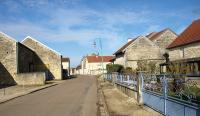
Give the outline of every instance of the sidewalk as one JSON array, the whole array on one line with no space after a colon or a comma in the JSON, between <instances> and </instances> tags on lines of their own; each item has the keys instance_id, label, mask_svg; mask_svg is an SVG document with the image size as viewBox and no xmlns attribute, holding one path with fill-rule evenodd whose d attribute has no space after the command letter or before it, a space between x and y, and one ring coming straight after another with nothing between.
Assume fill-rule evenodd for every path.
<instances>
[{"instance_id":1,"label":"sidewalk","mask_svg":"<svg viewBox=\"0 0 200 116\"><path fill-rule=\"evenodd\" d=\"M131 98L127 96L121 92L116 88L112 85L110 83L101 81L101 83L100 81L101 86L104 96L105 100L108 110L109 116L161 116L161 114L155 111L148 107L144 106L139 106L134 98Z\"/></svg>"},{"instance_id":2,"label":"sidewalk","mask_svg":"<svg viewBox=\"0 0 200 116\"><path fill-rule=\"evenodd\" d=\"M21 86L17 85L4 88L1 88L0 91L0 103L4 103L5 102L21 96L27 95L27 94L35 92L49 87L57 85L60 83L64 82L66 80L56 81L52 80L54 81L47 81L45 85L37 86Z\"/></svg>"}]
</instances>

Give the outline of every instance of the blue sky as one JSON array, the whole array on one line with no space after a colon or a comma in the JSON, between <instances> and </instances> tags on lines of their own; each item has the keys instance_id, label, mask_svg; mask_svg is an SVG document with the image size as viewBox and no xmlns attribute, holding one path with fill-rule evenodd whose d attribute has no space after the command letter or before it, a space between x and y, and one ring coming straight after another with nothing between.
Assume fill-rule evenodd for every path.
<instances>
[{"instance_id":1,"label":"blue sky","mask_svg":"<svg viewBox=\"0 0 200 116\"><path fill-rule=\"evenodd\" d=\"M85 55L90 54L95 51L92 44L95 39L97 43L97 48L99 47L98 38L101 38L103 49L103 55L110 55L127 41L127 38L133 38L139 35L145 35L153 31L159 31L165 28L170 28L178 34L184 30L193 20L200 18L200 0L0 0L0 31L4 32L19 41L23 40L28 35L33 37L64 55L71 58L72 67L80 63L81 58Z\"/></svg>"}]
</instances>

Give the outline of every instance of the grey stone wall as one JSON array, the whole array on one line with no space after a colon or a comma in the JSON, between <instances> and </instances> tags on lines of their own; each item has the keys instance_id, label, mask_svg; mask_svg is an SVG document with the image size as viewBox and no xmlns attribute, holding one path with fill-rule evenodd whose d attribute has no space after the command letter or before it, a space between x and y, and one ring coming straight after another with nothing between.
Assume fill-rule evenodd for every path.
<instances>
[{"instance_id":1,"label":"grey stone wall","mask_svg":"<svg viewBox=\"0 0 200 116\"><path fill-rule=\"evenodd\" d=\"M31 38L29 38L25 39L22 43L23 44L35 52L39 59L41 60L42 64L43 65L37 65L37 68L35 69L48 69L47 74L48 72L48 78L51 79L62 79L62 66L61 57L62 59L61 55L60 55L56 53L39 42Z\"/></svg>"},{"instance_id":2,"label":"grey stone wall","mask_svg":"<svg viewBox=\"0 0 200 116\"><path fill-rule=\"evenodd\" d=\"M17 45L16 41L7 36L7 35L0 33L0 84L2 84L11 85L16 84L15 77L15 73L17 73L17 64L16 57L17 59L16 52L16 43Z\"/></svg>"},{"instance_id":3,"label":"grey stone wall","mask_svg":"<svg viewBox=\"0 0 200 116\"><path fill-rule=\"evenodd\" d=\"M17 58L18 62L18 73L33 72L34 72L34 69L33 64L35 64L35 60L34 59L36 56L34 52L22 44L20 43L18 43L17 45L18 51L18 55L17 53L18 59Z\"/></svg>"},{"instance_id":4,"label":"grey stone wall","mask_svg":"<svg viewBox=\"0 0 200 116\"><path fill-rule=\"evenodd\" d=\"M36 84L43 84L46 77L45 76L47 75L44 75L46 70L43 70L37 69L37 66L42 64L40 60L34 52L22 44L14 40L6 35L2 33L0 33L0 77L0 84L3 85L13 85L17 84L19 85L23 83L23 84L27 85L31 84L31 85L35 83ZM44 73L38 73L38 71ZM28 73L30 72L36 72L34 73ZM33 64L33 66L30 65ZM32 66L32 70L31 68Z\"/></svg>"},{"instance_id":5,"label":"grey stone wall","mask_svg":"<svg viewBox=\"0 0 200 116\"><path fill-rule=\"evenodd\" d=\"M161 49L151 41L147 38L143 36L141 36L137 38L138 39L134 41L126 50L125 54L126 62L126 66L124 67L131 67L132 69L136 69L137 67L137 61L139 60L143 60L158 61L160 62L163 57L161 51Z\"/></svg>"},{"instance_id":6,"label":"grey stone wall","mask_svg":"<svg viewBox=\"0 0 200 116\"><path fill-rule=\"evenodd\" d=\"M193 58L200 57L200 42L197 42L195 43L183 46L170 49L169 50L169 57L171 61L176 60L182 59Z\"/></svg>"},{"instance_id":7,"label":"grey stone wall","mask_svg":"<svg viewBox=\"0 0 200 116\"><path fill-rule=\"evenodd\" d=\"M169 45L170 44L177 38L177 35L169 29L166 30L159 36L153 40L154 43L160 47L163 51L161 52L166 52L166 49Z\"/></svg>"},{"instance_id":8,"label":"grey stone wall","mask_svg":"<svg viewBox=\"0 0 200 116\"><path fill-rule=\"evenodd\" d=\"M44 85L45 83L46 76L44 72L32 72L28 73L21 73L17 74L17 78L16 79L18 83L16 84L21 85Z\"/></svg>"}]
</instances>

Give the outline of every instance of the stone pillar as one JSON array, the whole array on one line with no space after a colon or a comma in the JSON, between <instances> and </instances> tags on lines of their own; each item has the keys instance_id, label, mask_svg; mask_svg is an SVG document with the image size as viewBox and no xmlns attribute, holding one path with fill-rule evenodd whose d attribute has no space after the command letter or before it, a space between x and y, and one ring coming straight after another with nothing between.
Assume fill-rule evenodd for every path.
<instances>
[{"instance_id":1,"label":"stone pillar","mask_svg":"<svg viewBox=\"0 0 200 116\"><path fill-rule=\"evenodd\" d=\"M142 93L143 87L143 80L144 82L143 77L144 72L140 71L139 73L138 71L136 77L137 75L137 101L141 106L143 103L143 95L142 97L143 93L142 95L143 91Z\"/></svg>"},{"instance_id":2,"label":"stone pillar","mask_svg":"<svg viewBox=\"0 0 200 116\"><path fill-rule=\"evenodd\" d=\"M115 73L112 73L112 83L115 87L115 83L117 80L118 73L117 72L113 72Z\"/></svg>"}]
</instances>

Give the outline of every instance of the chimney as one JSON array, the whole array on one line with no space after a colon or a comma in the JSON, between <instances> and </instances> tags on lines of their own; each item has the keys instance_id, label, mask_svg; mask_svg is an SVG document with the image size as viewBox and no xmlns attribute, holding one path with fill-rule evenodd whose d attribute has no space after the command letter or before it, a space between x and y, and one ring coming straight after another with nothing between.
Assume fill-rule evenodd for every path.
<instances>
[{"instance_id":1,"label":"chimney","mask_svg":"<svg viewBox=\"0 0 200 116\"><path fill-rule=\"evenodd\" d=\"M133 38L128 38L128 42L130 42L132 39Z\"/></svg>"}]
</instances>

